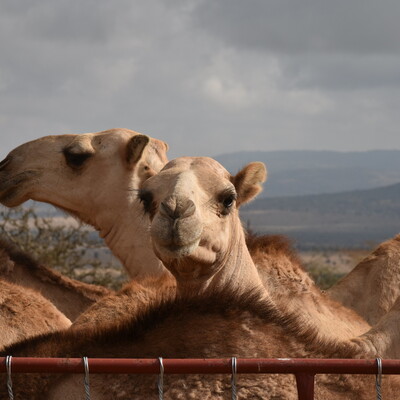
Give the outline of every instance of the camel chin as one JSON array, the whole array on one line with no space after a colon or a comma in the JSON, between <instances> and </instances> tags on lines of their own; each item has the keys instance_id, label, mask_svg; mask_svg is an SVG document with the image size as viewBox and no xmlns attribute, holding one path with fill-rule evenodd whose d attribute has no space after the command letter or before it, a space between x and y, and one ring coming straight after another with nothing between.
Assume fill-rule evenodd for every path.
<instances>
[{"instance_id":1,"label":"camel chin","mask_svg":"<svg viewBox=\"0 0 400 400\"><path fill-rule=\"evenodd\" d=\"M7 171L4 171L4 167L2 171L0 168L0 175L3 179L0 180L0 203L8 207L15 207L20 205L29 199L28 193L30 184L32 180L38 177L39 173L35 171L26 171L15 175L7 176ZM5 167L9 163L3 164Z\"/></svg>"},{"instance_id":2,"label":"camel chin","mask_svg":"<svg viewBox=\"0 0 400 400\"><path fill-rule=\"evenodd\" d=\"M11 208L17 207L24 203L24 202L28 200L28 198L21 193L20 187L12 187L7 190L2 191L0 194L0 203L5 206Z\"/></svg>"}]
</instances>

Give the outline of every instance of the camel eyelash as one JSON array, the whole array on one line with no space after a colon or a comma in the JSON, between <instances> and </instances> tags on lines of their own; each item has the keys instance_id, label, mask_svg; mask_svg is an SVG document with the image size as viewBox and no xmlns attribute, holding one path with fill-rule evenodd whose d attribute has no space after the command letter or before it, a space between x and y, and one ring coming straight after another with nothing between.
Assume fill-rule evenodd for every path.
<instances>
[{"instance_id":1,"label":"camel eyelash","mask_svg":"<svg viewBox=\"0 0 400 400\"><path fill-rule=\"evenodd\" d=\"M153 195L150 191L139 190L138 193L138 197L139 201L143 204L143 206L145 213L153 214L154 210L154 202Z\"/></svg>"},{"instance_id":2,"label":"camel eyelash","mask_svg":"<svg viewBox=\"0 0 400 400\"><path fill-rule=\"evenodd\" d=\"M65 158L68 165L73 168L78 168L82 167L86 160L90 158L94 154L90 153L74 153L70 152L67 148L63 152Z\"/></svg>"},{"instance_id":3,"label":"camel eyelash","mask_svg":"<svg viewBox=\"0 0 400 400\"><path fill-rule=\"evenodd\" d=\"M237 195L236 192L230 189L224 191L219 195L218 200L225 208L230 208L237 199Z\"/></svg>"}]
</instances>

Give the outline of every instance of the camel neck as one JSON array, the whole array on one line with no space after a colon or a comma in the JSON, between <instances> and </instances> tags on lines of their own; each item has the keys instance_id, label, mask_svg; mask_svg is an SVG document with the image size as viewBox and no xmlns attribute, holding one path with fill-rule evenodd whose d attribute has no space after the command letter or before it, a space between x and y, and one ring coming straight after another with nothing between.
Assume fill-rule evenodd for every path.
<instances>
[{"instance_id":1,"label":"camel neck","mask_svg":"<svg viewBox=\"0 0 400 400\"><path fill-rule=\"evenodd\" d=\"M246 246L243 232L241 231L237 235L238 239L233 242L223 258L215 263L214 270L218 270L215 274L205 279L189 279L184 280L177 278L178 285L177 290L181 296L192 296L195 294L200 294L213 293L229 289L230 290L244 293L256 289L260 289L268 297L267 291L262 282Z\"/></svg>"},{"instance_id":2,"label":"camel neck","mask_svg":"<svg viewBox=\"0 0 400 400\"><path fill-rule=\"evenodd\" d=\"M166 271L161 261L155 256L151 246L151 241L149 233L149 222L146 216L131 205L125 207L121 206L119 210L125 210L117 216L115 212L110 211L109 216L105 215L97 219L97 226L101 236L114 255L121 261L131 278L141 278L149 276L158 276ZM129 213L124 212L129 209Z\"/></svg>"}]
</instances>

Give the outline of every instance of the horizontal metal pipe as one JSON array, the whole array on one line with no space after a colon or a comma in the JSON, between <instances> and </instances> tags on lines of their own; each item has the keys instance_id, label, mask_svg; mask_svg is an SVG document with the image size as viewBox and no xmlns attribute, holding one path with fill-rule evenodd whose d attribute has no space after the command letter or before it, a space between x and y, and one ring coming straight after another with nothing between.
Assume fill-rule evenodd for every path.
<instances>
[{"instance_id":1,"label":"horizontal metal pipe","mask_svg":"<svg viewBox=\"0 0 400 400\"><path fill-rule=\"evenodd\" d=\"M274 373L343 374L377 374L377 360L329 359L251 359L237 358L237 373ZM84 366L81 358L39 358L13 357L11 365L12 373L24 373L28 372L37 373L84 373ZM163 359L164 374L231 374L232 366L230 357L222 359ZM160 369L159 359L111 359L89 358L89 365L90 373L118 373L139 374L157 374ZM400 360L382 360L382 374L400 374ZM0 372L6 372L5 357L0 357Z\"/></svg>"}]
</instances>

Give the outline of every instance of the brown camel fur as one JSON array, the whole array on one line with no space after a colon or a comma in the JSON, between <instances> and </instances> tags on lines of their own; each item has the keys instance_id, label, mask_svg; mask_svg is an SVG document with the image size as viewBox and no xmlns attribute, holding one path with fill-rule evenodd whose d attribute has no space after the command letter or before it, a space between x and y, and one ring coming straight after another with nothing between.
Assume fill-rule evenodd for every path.
<instances>
[{"instance_id":1,"label":"brown camel fur","mask_svg":"<svg viewBox=\"0 0 400 400\"><path fill-rule=\"evenodd\" d=\"M57 308L38 293L33 290L20 287L11 283L0 280L0 350L15 342L41 334L68 328L72 322L56 309Z\"/></svg>"},{"instance_id":2,"label":"brown camel fur","mask_svg":"<svg viewBox=\"0 0 400 400\"><path fill-rule=\"evenodd\" d=\"M356 341L337 341L325 340L316 332L295 315L283 314L256 292L242 295L225 292L205 295L192 299L165 300L147 306L136 320L124 320L123 324L115 323L114 328L50 334L40 338L26 341L6 349L3 355L49 357L82 357L153 358L161 356L167 358L253 357L257 358L302 357L365 358L375 357L376 352L365 349L363 337L360 344ZM24 374L13 374L13 384L15 399L52 399L75 400L84 396L83 376ZM95 375L90 375L91 393L93 399L151 399L157 397L156 376L128 375ZM230 399L230 378L225 375L172 375L164 377L164 399L186 398ZM294 376L272 375L238 375L237 386L239 398L254 399L297 399ZM328 376L318 375L316 379L316 399L351 399L358 400L375 398L375 376ZM399 380L394 377L385 377L382 384L383 398L396 398L400 388ZM5 378L0 389L0 398L7 398Z\"/></svg>"},{"instance_id":3,"label":"brown camel fur","mask_svg":"<svg viewBox=\"0 0 400 400\"><path fill-rule=\"evenodd\" d=\"M101 286L88 284L71 279L56 272L37 262L34 258L18 249L16 245L4 239L0 238L0 277L4 280L18 285L22 287L34 289L51 302L60 311L69 319L73 321L86 309L101 298L114 292Z\"/></svg>"},{"instance_id":4,"label":"brown camel fur","mask_svg":"<svg viewBox=\"0 0 400 400\"><path fill-rule=\"evenodd\" d=\"M161 173L147 181L141 193L141 198L152 220L151 231L154 249L177 279L179 296L153 301L131 320L115 321L114 327L91 329L52 334L18 344L6 349L4 354L16 356L123 357L153 358L159 356L173 358L202 357L318 357L357 358L386 357L388 349L392 353L390 338L398 342L399 301L383 321L366 334L352 340L345 338L327 338L307 322L301 310L285 311L276 307L271 300L267 290L262 284L245 244L244 233L240 224L237 207L255 196L265 175L265 170L260 163L251 164L233 178L214 160L182 158L169 163ZM15 398L74 400L83 394L82 377L66 376L13 375ZM91 375L91 394L96 399L148 399L156 396L155 378L132 375L97 376ZM166 399L187 398L222 399L230 398L229 377L225 376L167 376L164 382ZM317 379L316 399L363 399L374 398L374 377L344 376L322 376ZM242 375L238 381L238 393L241 398L295 399L294 377ZM383 381L384 396L395 397L400 389L399 379L391 377ZM6 385L0 387L0 395L6 398Z\"/></svg>"},{"instance_id":5,"label":"brown camel fur","mask_svg":"<svg viewBox=\"0 0 400 400\"><path fill-rule=\"evenodd\" d=\"M139 282L134 280L125 285L122 289L115 293L101 299L77 317L69 329L94 329L107 326L113 327L117 321L121 321L125 319L131 320L135 315L139 315L150 303L159 297L160 293L170 296L174 296L176 289L176 281L171 275L167 273L157 278L153 277L144 278Z\"/></svg>"},{"instance_id":6,"label":"brown camel fur","mask_svg":"<svg viewBox=\"0 0 400 400\"><path fill-rule=\"evenodd\" d=\"M331 298L339 301L347 307L353 309L371 324L377 323L391 308L400 294L400 235L399 235L381 244L372 254L368 256L355 267L348 275L343 278L335 285L327 291Z\"/></svg>"}]
</instances>

